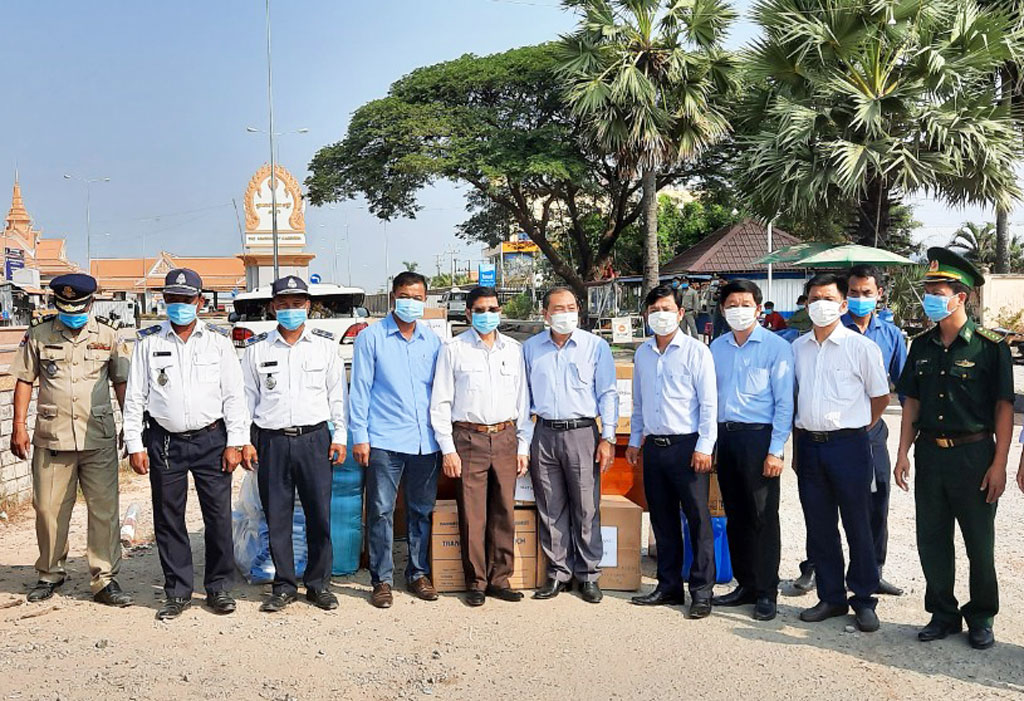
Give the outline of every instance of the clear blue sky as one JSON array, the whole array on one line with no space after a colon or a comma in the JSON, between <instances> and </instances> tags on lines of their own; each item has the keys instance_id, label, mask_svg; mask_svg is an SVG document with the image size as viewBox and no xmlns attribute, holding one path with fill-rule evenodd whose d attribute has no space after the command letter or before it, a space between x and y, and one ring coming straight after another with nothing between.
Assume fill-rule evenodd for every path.
<instances>
[{"instance_id":1,"label":"clear blue sky","mask_svg":"<svg viewBox=\"0 0 1024 701\"><path fill-rule=\"evenodd\" d=\"M71 258L85 260L85 185L63 179L63 174L112 178L92 190L93 257L151 255L162 249L182 255L232 255L239 251L239 236L231 199L240 200L252 172L268 158L266 138L245 132L246 125L267 128L264 5L262 0L185 0L169 3L132 0L56 1L5 4L0 59L5 76L0 114L0 207L5 215L15 166L19 167L27 207L46 236L67 236ZM276 128L281 131L309 128L309 134L284 136L279 140L280 161L303 181L307 164L318 147L342 139L351 113L364 102L384 95L393 81L414 68L470 53L485 54L551 39L573 27L573 18L550 0L272 0ZM351 231L353 282L375 290L385 278L382 226L355 201L335 208L307 209L308 247L319 255L312 268L330 275L336 237L340 280L346 280L345 223ZM466 247L454 237L454 226L465 217L459 191L444 185L421 195L426 210L415 220L389 223L391 272L398 272L402 260L417 260L422 270L434 272L434 254L455 246L462 260L479 258L479 246ZM941 239L964 218L982 218L981 212L953 212L925 201L917 211L926 235ZM744 19L735 27L731 43L738 47L752 36L753 28Z\"/></svg>"}]
</instances>

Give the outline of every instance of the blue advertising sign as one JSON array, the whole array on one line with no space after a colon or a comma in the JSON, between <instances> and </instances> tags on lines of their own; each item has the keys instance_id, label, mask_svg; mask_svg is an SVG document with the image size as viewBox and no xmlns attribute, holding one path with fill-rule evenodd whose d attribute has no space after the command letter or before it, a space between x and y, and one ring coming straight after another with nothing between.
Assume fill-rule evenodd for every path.
<instances>
[{"instance_id":1,"label":"blue advertising sign","mask_svg":"<svg viewBox=\"0 0 1024 701\"><path fill-rule=\"evenodd\" d=\"M310 283L315 284L320 284L322 280L321 275L316 273L315 273L310 276Z\"/></svg>"},{"instance_id":2,"label":"blue advertising sign","mask_svg":"<svg viewBox=\"0 0 1024 701\"><path fill-rule=\"evenodd\" d=\"M496 284L496 265L492 263L481 263L478 267L478 285L485 287L494 287Z\"/></svg>"}]
</instances>

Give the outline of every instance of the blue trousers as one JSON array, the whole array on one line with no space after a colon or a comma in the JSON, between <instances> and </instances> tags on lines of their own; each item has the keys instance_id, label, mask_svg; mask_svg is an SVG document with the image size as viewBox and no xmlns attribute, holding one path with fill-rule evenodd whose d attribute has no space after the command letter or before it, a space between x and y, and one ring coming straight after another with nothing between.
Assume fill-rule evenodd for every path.
<instances>
[{"instance_id":1,"label":"blue trousers","mask_svg":"<svg viewBox=\"0 0 1024 701\"><path fill-rule=\"evenodd\" d=\"M871 496L870 488L873 470L869 437L866 432L844 436L825 443L814 442L802 431L797 432L798 487L808 536L808 555L816 567L817 590L820 601L837 605L845 604L847 587L853 592L848 602L856 610L874 607L877 601L873 595L878 589L879 573L871 530L870 504ZM838 525L841 517L850 552L850 562L844 582L844 558Z\"/></svg>"},{"instance_id":2,"label":"blue trousers","mask_svg":"<svg viewBox=\"0 0 1024 701\"><path fill-rule=\"evenodd\" d=\"M439 453L416 455L371 448L366 478L367 520L371 582L375 585L381 583L393 584L393 521L398 489L404 475L404 490L407 512L409 558L405 574L408 583L430 574L429 553L432 514L436 498L439 469Z\"/></svg>"}]
</instances>

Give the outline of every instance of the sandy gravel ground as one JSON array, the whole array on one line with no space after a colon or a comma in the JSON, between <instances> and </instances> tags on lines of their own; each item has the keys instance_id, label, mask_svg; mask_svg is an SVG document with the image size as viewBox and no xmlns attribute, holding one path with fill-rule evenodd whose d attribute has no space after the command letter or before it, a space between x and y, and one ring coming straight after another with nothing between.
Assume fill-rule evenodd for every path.
<instances>
[{"instance_id":1,"label":"sandy gravel ground","mask_svg":"<svg viewBox=\"0 0 1024 701\"><path fill-rule=\"evenodd\" d=\"M768 624L753 622L748 609L716 610L710 619L690 622L679 608L641 609L628 604L629 594L610 592L601 606L588 605L572 594L547 602L526 601L516 604L490 601L481 609L468 609L456 595L424 604L399 591L394 608L381 612L368 605L368 573L334 582L342 607L325 614L302 601L272 617L257 612L265 587L238 586L239 610L230 617L218 617L197 605L174 623L157 623L153 617L163 592L156 549L141 548L125 560L120 583L138 597L137 606L117 612L90 602L84 551L84 505L79 504L73 522L71 581L52 601L33 605L20 603L34 575L35 544L30 510L0 528L0 699L291 699L336 698L363 699L516 697L521 699L688 698L747 698L776 699L1019 698L1024 686L1024 496L1013 485L999 509L997 554L1004 609L996 621L997 647L984 653L969 649L964 635L927 645L916 642L916 629L927 620L922 603L924 583L914 546L913 496L898 493L892 502L889 579L908 589L905 596L880 602L881 631L870 635L846 630L852 618L805 625L796 618L800 608L814 603L814 597L780 598L780 618ZM804 531L792 472L786 471L783 492L783 577L793 576L803 551ZM151 534L148 481L125 479L123 503L142 502L142 535ZM189 512L195 550L201 552L200 519L194 498ZM646 562L645 588L653 585L653 561ZM1011 453L1011 478L1021 454L1017 443ZM966 562L961 551L961 591L965 596ZM887 416L895 442L898 416Z\"/></svg>"}]
</instances>

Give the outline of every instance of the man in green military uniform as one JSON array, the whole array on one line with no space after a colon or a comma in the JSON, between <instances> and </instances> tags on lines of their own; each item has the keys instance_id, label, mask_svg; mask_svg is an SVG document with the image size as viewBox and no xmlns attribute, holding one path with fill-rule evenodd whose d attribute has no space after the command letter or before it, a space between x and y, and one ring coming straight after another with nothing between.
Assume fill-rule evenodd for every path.
<instances>
[{"instance_id":1,"label":"man in green military uniform","mask_svg":"<svg viewBox=\"0 0 1024 701\"><path fill-rule=\"evenodd\" d=\"M992 627L998 608L998 591L994 561L994 523L997 501L1005 488L1007 459L1012 430L1014 396L1011 353L1000 335L979 327L968 318L965 306L972 289L984 284L984 278L970 262L944 248L928 249L929 268L924 280L924 311L937 326L915 339L896 390L905 396L899 450L894 473L896 484L906 491L910 471L909 450L913 444L918 472L915 489L918 552L926 579L925 607L933 618L917 635L922 642L933 641L962 630L961 618L966 620L971 647L985 650L995 643ZM960 609L954 594L955 575L954 522L959 523L970 564L970 601Z\"/></svg>"},{"instance_id":2,"label":"man in green military uniform","mask_svg":"<svg viewBox=\"0 0 1024 701\"><path fill-rule=\"evenodd\" d=\"M94 600L117 607L130 606L132 598L121 590L115 579L121 562L118 521L118 463L117 436L110 390L111 381L119 402L123 407L130 353L111 323L90 314L97 281L89 275L73 274L56 277L51 283L58 314L33 326L25 335L11 369L17 380L14 396L14 421L10 450L21 459L28 459L30 442L26 419L35 381L39 388L32 460L33 492L39 557L35 566L40 579L27 595L30 602L47 600L65 580L70 518L80 484L88 510L87 556Z\"/></svg>"}]
</instances>

